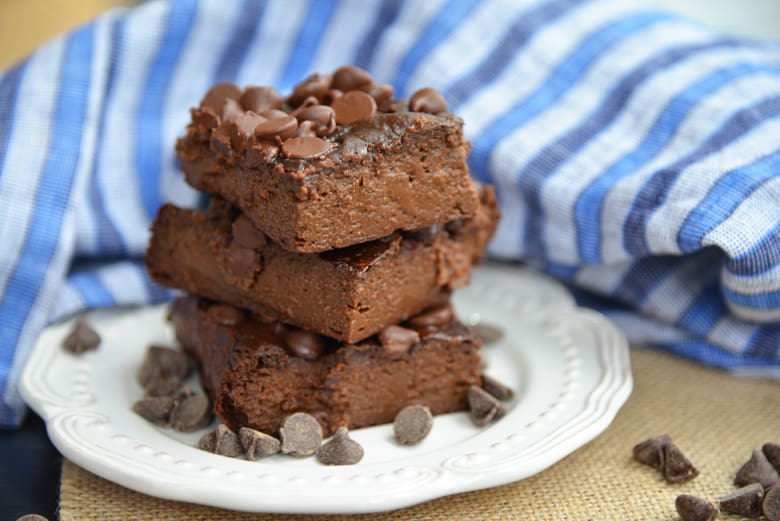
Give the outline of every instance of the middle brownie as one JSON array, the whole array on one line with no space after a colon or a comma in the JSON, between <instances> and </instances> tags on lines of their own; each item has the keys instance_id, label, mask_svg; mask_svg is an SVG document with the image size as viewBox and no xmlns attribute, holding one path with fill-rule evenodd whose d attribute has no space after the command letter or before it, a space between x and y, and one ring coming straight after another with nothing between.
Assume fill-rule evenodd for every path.
<instances>
[{"instance_id":1,"label":"middle brownie","mask_svg":"<svg viewBox=\"0 0 780 521\"><path fill-rule=\"evenodd\" d=\"M248 309L267 318L281 321L349 343L355 343L376 333L386 326L400 322L427 308L446 301L451 290L467 284L472 264L481 260L497 223L498 212L492 188L483 186L480 190L481 204L475 217L410 232L398 232L379 240L318 254L295 253L281 248L256 229L246 217L224 200L213 198L208 212L197 212L166 205L161 208L154 223L146 262L150 274L159 283L203 297Z\"/></svg>"}]
</instances>

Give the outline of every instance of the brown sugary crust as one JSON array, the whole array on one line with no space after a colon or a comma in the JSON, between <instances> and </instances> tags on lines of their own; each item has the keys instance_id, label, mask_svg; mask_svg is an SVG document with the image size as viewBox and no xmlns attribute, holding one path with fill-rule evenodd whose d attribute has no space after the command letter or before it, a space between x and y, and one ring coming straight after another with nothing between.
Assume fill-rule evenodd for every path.
<instances>
[{"instance_id":1,"label":"brown sugary crust","mask_svg":"<svg viewBox=\"0 0 780 521\"><path fill-rule=\"evenodd\" d=\"M293 159L279 155L268 160L256 148L268 145L252 143L226 150L214 146L210 141L211 130L198 124L199 109L193 109L193 120L186 135L177 142L176 151L187 182L199 190L219 195L238 207L265 233L285 249L298 252L317 252L340 248L384 237L398 230L412 230L435 224L473 216L478 208L478 197L465 163L471 145L463 139L461 119L447 113L436 115L414 112L381 113L339 128L325 139L335 147L319 158Z\"/></svg>"},{"instance_id":2,"label":"brown sugary crust","mask_svg":"<svg viewBox=\"0 0 780 521\"><path fill-rule=\"evenodd\" d=\"M341 345L332 341L326 353L312 360L293 355L283 341L290 328L279 324L261 322L258 318L243 314L229 326L209 311L214 304L193 297L179 298L171 306L170 318L182 347L195 358L200 368L201 381L213 401L216 415L232 430L244 426L276 435L283 419L290 414L301 411L314 415L321 423L326 436L343 426L351 429L390 422L403 407L412 404L426 405L435 414L466 410L467 394L470 385L480 385L480 340L454 318L447 324L417 328L407 323L405 327L417 329L421 339L407 353L388 353L374 336L355 345Z\"/></svg>"},{"instance_id":3,"label":"brown sugary crust","mask_svg":"<svg viewBox=\"0 0 780 521\"><path fill-rule=\"evenodd\" d=\"M320 254L307 254L290 252L269 241L253 249L241 245L233 236L232 224L239 216L238 211L223 201L214 200L208 213L180 209L168 204L161 208L152 228L152 237L146 260L149 273L156 282L193 294L247 309L259 314L346 342L357 342L438 303L446 301L451 290L466 285L472 265L483 258L486 245L495 230L498 214L492 188L480 188L482 202L475 217L413 232L395 233L380 240Z\"/></svg>"}]
</instances>

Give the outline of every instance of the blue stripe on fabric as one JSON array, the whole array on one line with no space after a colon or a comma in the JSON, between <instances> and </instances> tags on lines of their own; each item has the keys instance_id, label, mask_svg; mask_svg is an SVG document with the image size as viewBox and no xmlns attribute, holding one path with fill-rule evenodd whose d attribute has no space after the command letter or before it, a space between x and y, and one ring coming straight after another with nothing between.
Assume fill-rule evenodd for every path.
<instances>
[{"instance_id":1,"label":"blue stripe on fabric","mask_svg":"<svg viewBox=\"0 0 780 521\"><path fill-rule=\"evenodd\" d=\"M775 309L780 308L780 290L766 291L748 294L737 292L725 287L722 290L724 297L729 301L741 306L759 309Z\"/></svg>"},{"instance_id":2,"label":"blue stripe on fabric","mask_svg":"<svg viewBox=\"0 0 780 521\"><path fill-rule=\"evenodd\" d=\"M635 262L622 279L611 295L619 300L635 306L641 305L654 288L669 276L680 265L674 261L679 259L666 256L643 257Z\"/></svg>"},{"instance_id":3,"label":"blue stripe on fabric","mask_svg":"<svg viewBox=\"0 0 780 521\"><path fill-rule=\"evenodd\" d=\"M677 326L703 337L707 335L721 317L726 316L728 312L717 284L712 284L704 289L681 316L677 322Z\"/></svg>"},{"instance_id":4,"label":"blue stripe on fabric","mask_svg":"<svg viewBox=\"0 0 780 521\"><path fill-rule=\"evenodd\" d=\"M37 298L60 239L62 220L68 204L77 166L86 111L93 50L94 25L87 25L71 34L67 39L63 56L49 145L36 193L35 204L29 221L28 232L21 254L9 278L5 293L0 303L0 345L8 348L0 350L0 389L6 388L9 371L22 329L29 318L32 307Z\"/></svg>"},{"instance_id":5,"label":"blue stripe on fabric","mask_svg":"<svg viewBox=\"0 0 780 521\"><path fill-rule=\"evenodd\" d=\"M370 29L359 46L354 59L354 64L359 67L369 70L381 37L384 33L397 19L401 9L402 2L400 0L383 2Z\"/></svg>"},{"instance_id":6,"label":"blue stripe on fabric","mask_svg":"<svg viewBox=\"0 0 780 521\"><path fill-rule=\"evenodd\" d=\"M721 39L716 41L682 46L665 51L642 62L624 76L603 98L599 106L589 114L582 118L582 123L544 148L522 168L517 176L529 215L540 217L527 219L525 233L526 255L532 258L540 258L544 256L543 234L539 228L543 211L540 202L540 193L543 180L562 164L580 150L597 134L612 123L623 111L629 98L643 82L665 68L701 52L712 50L732 44L733 39Z\"/></svg>"},{"instance_id":7,"label":"blue stripe on fabric","mask_svg":"<svg viewBox=\"0 0 780 521\"><path fill-rule=\"evenodd\" d=\"M707 96L735 79L758 72L780 72L780 70L748 63L723 68L698 81L675 96L666 106L656 120L641 144L633 150L619 159L589 184L579 195L574 206L574 218L579 256L582 261L589 264L597 264L601 262L601 225L604 199L616 182L634 173L659 153L674 137L678 128L684 121L691 110L695 107Z\"/></svg>"},{"instance_id":8,"label":"blue stripe on fabric","mask_svg":"<svg viewBox=\"0 0 780 521\"><path fill-rule=\"evenodd\" d=\"M434 49L444 40L465 20L480 3L479 0L449 0L438 12L436 16L430 21L424 30L420 32L421 36L403 58L394 77L394 86L397 92L404 95L410 79L417 68L430 53Z\"/></svg>"},{"instance_id":9,"label":"blue stripe on fabric","mask_svg":"<svg viewBox=\"0 0 780 521\"><path fill-rule=\"evenodd\" d=\"M456 107L480 89L481 86L498 77L511 61L515 59L530 39L540 30L558 18L561 14L570 13L586 0L557 0L549 2L543 2L529 11L521 11L518 17L487 55L486 59L481 62L472 70L462 76L451 85L444 89L442 93L450 106Z\"/></svg>"},{"instance_id":10,"label":"blue stripe on fabric","mask_svg":"<svg viewBox=\"0 0 780 521\"><path fill-rule=\"evenodd\" d=\"M0 162L0 175L4 172L10 138L13 132L15 118L20 84L25 72L28 62L26 61L15 66L11 69L7 71L0 81L0 107L2 107L2 116L0 116L0 158L2 158L2 162Z\"/></svg>"},{"instance_id":11,"label":"blue stripe on fabric","mask_svg":"<svg viewBox=\"0 0 780 521\"><path fill-rule=\"evenodd\" d=\"M780 114L780 96L774 96L737 112L732 116L692 152L675 163L656 172L647 180L637 194L623 227L624 246L631 255L643 255L650 252L646 234L647 223L654 211L664 203L669 190L686 168L730 144L745 135L759 124Z\"/></svg>"},{"instance_id":12,"label":"blue stripe on fabric","mask_svg":"<svg viewBox=\"0 0 780 521\"><path fill-rule=\"evenodd\" d=\"M543 269L545 272L555 277L564 281L569 281L573 280L579 268L571 266L548 262L544 264Z\"/></svg>"},{"instance_id":13,"label":"blue stripe on fabric","mask_svg":"<svg viewBox=\"0 0 780 521\"><path fill-rule=\"evenodd\" d=\"M165 99L185 43L192 28L197 10L197 2L193 0L181 0L171 4L167 17L165 30L156 54L147 72L145 82L136 116L137 124L135 142L136 170L139 181L142 202L150 221L153 219L161 203L160 186L162 147L162 115L165 111Z\"/></svg>"},{"instance_id":14,"label":"blue stripe on fabric","mask_svg":"<svg viewBox=\"0 0 780 521\"><path fill-rule=\"evenodd\" d=\"M585 73L590 65L611 47L624 38L641 29L661 22L677 18L667 13L655 11L641 11L615 21L611 21L595 30L576 46L571 53L561 60L544 82L537 90L514 105L473 140L473 149L469 163L476 178L485 181L489 180L489 158L497 143L507 135L550 106L574 86Z\"/></svg>"},{"instance_id":15,"label":"blue stripe on fabric","mask_svg":"<svg viewBox=\"0 0 780 521\"><path fill-rule=\"evenodd\" d=\"M222 54L213 77L213 83L235 80L258 30L260 26L266 4L265 0L244 0L236 21L235 27L231 28L231 39Z\"/></svg>"},{"instance_id":16,"label":"blue stripe on fabric","mask_svg":"<svg viewBox=\"0 0 780 521\"><path fill-rule=\"evenodd\" d=\"M779 363L778 356L780 356L780 327L765 325L758 327L756 332L751 339L745 352L746 357L758 357L773 360L775 364Z\"/></svg>"},{"instance_id":17,"label":"blue stripe on fabric","mask_svg":"<svg viewBox=\"0 0 780 521\"><path fill-rule=\"evenodd\" d=\"M103 255L122 256L127 254L127 247L120 233L106 211L105 202L110 199L107 194L101 193L97 170L101 157L106 152L105 147L98 144L96 151L96 159L93 163L90 179L88 197L96 219L98 254ZM104 102L100 113L97 131L97 136L103 136L110 102L113 97L118 64L126 22L124 16L113 21L111 29L111 48L109 69L107 75L105 90Z\"/></svg>"},{"instance_id":18,"label":"blue stripe on fabric","mask_svg":"<svg viewBox=\"0 0 780 521\"><path fill-rule=\"evenodd\" d=\"M336 3L332 0L312 0L309 6L306 17L293 46L293 51L287 62L285 69L278 84L278 89L282 92L289 91L297 83L303 79L309 68L323 36L335 11Z\"/></svg>"},{"instance_id":19,"label":"blue stripe on fabric","mask_svg":"<svg viewBox=\"0 0 780 521\"><path fill-rule=\"evenodd\" d=\"M97 275L97 270L91 271L82 271L70 274L68 278L69 282L78 292L87 307L93 308L98 307L106 307L115 305L116 302L113 296L103 284Z\"/></svg>"},{"instance_id":20,"label":"blue stripe on fabric","mask_svg":"<svg viewBox=\"0 0 780 521\"><path fill-rule=\"evenodd\" d=\"M739 204L766 181L775 177L780 170L780 151L768 155L748 165L731 171L714 183L704 200L689 213L677 234L677 244L683 252L689 252L701 247L704 236L729 216Z\"/></svg>"},{"instance_id":21,"label":"blue stripe on fabric","mask_svg":"<svg viewBox=\"0 0 780 521\"><path fill-rule=\"evenodd\" d=\"M759 240L755 242L751 248L729 261L726 267L729 272L739 276L747 276L756 277L776 268L780 262L780 221L776 225Z\"/></svg>"}]
</instances>

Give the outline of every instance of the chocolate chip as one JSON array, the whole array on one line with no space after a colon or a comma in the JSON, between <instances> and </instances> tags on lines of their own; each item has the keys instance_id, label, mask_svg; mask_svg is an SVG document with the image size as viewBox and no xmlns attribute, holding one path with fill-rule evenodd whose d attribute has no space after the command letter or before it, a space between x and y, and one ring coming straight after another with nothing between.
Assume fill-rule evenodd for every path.
<instances>
[{"instance_id":1,"label":"chocolate chip","mask_svg":"<svg viewBox=\"0 0 780 521\"><path fill-rule=\"evenodd\" d=\"M281 452L287 454L298 457L303 457L313 455L321 445L323 436L322 429L318 421L312 416L306 413L298 412L289 416L284 420L280 429L281 439Z\"/></svg>"},{"instance_id":2,"label":"chocolate chip","mask_svg":"<svg viewBox=\"0 0 780 521\"><path fill-rule=\"evenodd\" d=\"M335 113L332 107L324 105L315 105L317 106L308 107L298 112L296 116L300 122L310 121L313 125L313 129L317 135L322 136L328 135L334 131L336 127Z\"/></svg>"},{"instance_id":3,"label":"chocolate chip","mask_svg":"<svg viewBox=\"0 0 780 521\"><path fill-rule=\"evenodd\" d=\"M210 109L214 114L221 115L227 99L238 100L241 96L241 90L235 85L231 83L219 83L210 88L200 103L200 107L206 109Z\"/></svg>"},{"instance_id":4,"label":"chocolate chip","mask_svg":"<svg viewBox=\"0 0 780 521\"><path fill-rule=\"evenodd\" d=\"M780 486L774 486L765 491L762 507L763 515L770 521L780 521Z\"/></svg>"},{"instance_id":5,"label":"chocolate chip","mask_svg":"<svg viewBox=\"0 0 780 521\"><path fill-rule=\"evenodd\" d=\"M210 423L212 415L210 403L204 395L192 395L181 400L171 411L170 420L171 427L175 430L181 432L192 432L206 426Z\"/></svg>"},{"instance_id":6,"label":"chocolate chip","mask_svg":"<svg viewBox=\"0 0 780 521\"><path fill-rule=\"evenodd\" d=\"M395 438L397 442L403 445L413 445L418 443L424 439L429 433L432 427L433 419L432 413L428 407L421 405L410 405L401 410L396 416L393 423L393 429Z\"/></svg>"},{"instance_id":7,"label":"chocolate chip","mask_svg":"<svg viewBox=\"0 0 780 521\"><path fill-rule=\"evenodd\" d=\"M378 106L381 106L382 103L390 99L393 95L395 91L393 86L388 84L374 84L369 88L368 92L376 101Z\"/></svg>"},{"instance_id":8,"label":"chocolate chip","mask_svg":"<svg viewBox=\"0 0 780 521\"><path fill-rule=\"evenodd\" d=\"M233 431L223 424L219 424L215 430L206 434L199 440L198 447L203 450L228 457L237 457L242 451L238 436Z\"/></svg>"},{"instance_id":9,"label":"chocolate chip","mask_svg":"<svg viewBox=\"0 0 780 521\"><path fill-rule=\"evenodd\" d=\"M438 328L450 324L455 318L454 309L448 304L446 304L441 306L435 307L421 313L412 318L407 322L415 328L426 328L431 327Z\"/></svg>"},{"instance_id":10,"label":"chocolate chip","mask_svg":"<svg viewBox=\"0 0 780 521\"><path fill-rule=\"evenodd\" d=\"M209 306L207 313L209 317L220 325L229 326L234 326L244 319L244 312L233 306L226 304L217 303Z\"/></svg>"},{"instance_id":11,"label":"chocolate chip","mask_svg":"<svg viewBox=\"0 0 780 521\"><path fill-rule=\"evenodd\" d=\"M221 120L219 115L215 113L210 109L205 108L203 109L191 109L192 124L202 129L209 130L217 127Z\"/></svg>"},{"instance_id":12,"label":"chocolate chip","mask_svg":"<svg viewBox=\"0 0 780 521\"><path fill-rule=\"evenodd\" d=\"M252 111L258 114L266 110L273 109L279 109L283 103L283 99L273 87L264 86L258 87L248 87L243 93L240 98L240 104L245 110Z\"/></svg>"},{"instance_id":13,"label":"chocolate chip","mask_svg":"<svg viewBox=\"0 0 780 521\"><path fill-rule=\"evenodd\" d=\"M307 98L313 96L319 99L323 98L330 88L331 82L331 77L327 75L314 74L295 87L292 93L287 99L288 103L293 106L297 106Z\"/></svg>"},{"instance_id":14,"label":"chocolate chip","mask_svg":"<svg viewBox=\"0 0 780 521\"><path fill-rule=\"evenodd\" d=\"M137 414L154 424L162 426L167 426L169 422L169 417L175 403L175 398L171 395L166 395L162 396L156 396L146 397L134 403L132 410Z\"/></svg>"},{"instance_id":15,"label":"chocolate chip","mask_svg":"<svg viewBox=\"0 0 780 521\"><path fill-rule=\"evenodd\" d=\"M663 435L648 439L638 444L633 447L633 456L635 460L652 467L659 471L663 470L665 461L664 450L672 441L669 435L663 433Z\"/></svg>"},{"instance_id":16,"label":"chocolate chip","mask_svg":"<svg viewBox=\"0 0 780 521\"><path fill-rule=\"evenodd\" d=\"M21 517L17 518L17 520L15 521L49 521L47 517L37 514L26 514Z\"/></svg>"},{"instance_id":17,"label":"chocolate chip","mask_svg":"<svg viewBox=\"0 0 780 521\"><path fill-rule=\"evenodd\" d=\"M298 122L293 116L285 115L285 116L273 119L269 119L259 124L255 129L255 135L260 139L271 141L275 140L276 138L285 139L295 136L298 128Z\"/></svg>"},{"instance_id":18,"label":"chocolate chip","mask_svg":"<svg viewBox=\"0 0 780 521\"><path fill-rule=\"evenodd\" d=\"M330 151L335 145L317 137L309 136L303 136L286 140L282 145L282 152L287 157L297 159L305 159L318 157L323 155Z\"/></svg>"},{"instance_id":19,"label":"chocolate chip","mask_svg":"<svg viewBox=\"0 0 780 521\"><path fill-rule=\"evenodd\" d=\"M187 355L181 351L158 345L150 345L147 350L143 361L137 375L139 383L148 391L150 387L163 385L166 380L179 381L169 392L175 391L184 379L188 377L191 367L190 361Z\"/></svg>"},{"instance_id":20,"label":"chocolate chip","mask_svg":"<svg viewBox=\"0 0 780 521\"><path fill-rule=\"evenodd\" d=\"M754 483L761 483L765 489L780 483L780 477L775 469L761 450L754 450L751 457L738 471L733 482L737 486L743 486Z\"/></svg>"},{"instance_id":21,"label":"chocolate chip","mask_svg":"<svg viewBox=\"0 0 780 521\"><path fill-rule=\"evenodd\" d=\"M342 66L334 71L332 79L331 87L342 91L363 90L367 90L373 82L371 75L366 71L360 68L352 66Z\"/></svg>"},{"instance_id":22,"label":"chocolate chip","mask_svg":"<svg viewBox=\"0 0 780 521\"><path fill-rule=\"evenodd\" d=\"M432 114L436 114L447 111L447 107L446 102L440 92L433 88L427 87L415 92L411 97L409 103L409 110L413 112L423 112Z\"/></svg>"},{"instance_id":23,"label":"chocolate chip","mask_svg":"<svg viewBox=\"0 0 780 521\"><path fill-rule=\"evenodd\" d=\"M492 396L500 400L508 400L514 397L514 390L495 379L487 375L483 374L482 377L482 388Z\"/></svg>"},{"instance_id":24,"label":"chocolate chip","mask_svg":"<svg viewBox=\"0 0 780 521\"><path fill-rule=\"evenodd\" d=\"M346 427L340 427L329 441L320 447L317 451L317 457L322 464L329 465L350 465L358 463L364 455L364 451L361 445L349 437Z\"/></svg>"},{"instance_id":25,"label":"chocolate chip","mask_svg":"<svg viewBox=\"0 0 780 521\"><path fill-rule=\"evenodd\" d=\"M245 452L246 459L254 461L280 452L281 442L277 438L257 430L245 427L241 427L238 432L241 445Z\"/></svg>"},{"instance_id":26,"label":"chocolate chip","mask_svg":"<svg viewBox=\"0 0 780 521\"><path fill-rule=\"evenodd\" d=\"M317 135L316 129L316 125L311 121L303 121L299 123L297 133L297 137L313 137Z\"/></svg>"},{"instance_id":27,"label":"chocolate chip","mask_svg":"<svg viewBox=\"0 0 780 521\"><path fill-rule=\"evenodd\" d=\"M710 502L692 495L683 494L678 496L675 501L675 507L682 521L711 521L717 518L718 511L714 504Z\"/></svg>"},{"instance_id":28,"label":"chocolate chip","mask_svg":"<svg viewBox=\"0 0 780 521\"><path fill-rule=\"evenodd\" d=\"M690 480L697 476L699 472L691 462L673 442L669 442L664 449L664 458L663 475L668 483L679 483Z\"/></svg>"},{"instance_id":29,"label":"chocolate chip","mask_svg":"<svg viewBox=\"0 0 780 521\"><path fill-rule=\"evenodd\" d=\"M341 125L347 125L372 116L376 113L377 105L373 97L368 93L361 91L349 91L340 98L334 100L331 106L335 112L336 122Z\"/></svg>"},{"instance_id":30,"label":"chocolate chip","mask_svg":"<svg viewBox=\"0 0 780 521\"><path fill-rule=\"evenodd\" d=\"M420 337L419 332L396 325L386 326L379 334L378 337L383 348L390 354L402 354L407 353L412 346L420 342Z\"/></svg>"},{"instance_id":31,"label":"chocolate chip","mask_svg":"<svg viewBox=\"0 0 780 521\"><path fill-rule=\"evenodd\" d=\"M244 114L244 111L238 101L231 99L227 99L224 104L221 115L223 121L229 121L234 120Z\"/></svg>"},{"instance_id":32,"label":"chocolate chip","mask_svg":"<svg viewBox=\"0 0 780 521\"><path fill-rule=\"evenodd\" d=\"M340 90L336 89L329 89L325 95L322 100L324 104L332 104L333 101L343 96L344 92Z\"/></svg>"},{"instance_id":33,"label":"chocolate chip","mask_svg":"<svg viewBox=\"0 0 780 521\"><path fill-rule=\"evenodd\" d=\"M232 235L234 240L240 245L245 248L254 249L258 249L264 247L268 242L267 238L264 233L257 229L250 219L244 214L240 214L232 224Z\"/></svg>"},{"instance_id":34,"label":"chocolate chip","mask_svg":"<svg viewBox=\"0 0 780 521\"><path fill-rule=\"evenodd\" d=\"M505 413L505 408L497 399L482 389L472 385L469 389L467 395L470 411L470 417L473 423L478 426L484 426Z\"/></svg>"},{"instance_id":35,"label":"chocolate chip","mask_svg":"<svg viewBox=\"0 0 780 521\"><path fill-rule=\"evenodd\" d=\"M296 356L304 359L311 360L317 359L324 354L327 349L327 342L321 335L300 329L290 329L285 336L285 342L290 351Z\"/></svg>"},{"instance_id":36,"label":"chocolate chip","mask_svg":"<svg viewBox=\"0 0 780 521\"><path fill-rule=\"evenodd\" d=\"M773 443L765 443L762 447L762 451L766 458L780 475L780 445Z\"/></svg>"},{"instance_id":37,"label":"chocolate chip","mask_svg":"<svg viewBox=\"0 0 780 521\"><path fill-rule=\"evenodd\" d=\"M233 148L240 149L245 149L251 147L256 127L266 121L265 118L253 112L245 112L238 116L232 121L235 126L231 133L231 144Z\"/></svg>"},{"instance_id":38,"label":"chocolate chip","mask_svg":"<svg viewBox=\"0 0 780 521\"><path fill-rule=\"evenodd\" d=\"M760 483L755 483L741 488L731 493L724 496L719 499L719 509L723 512L745 516L751 518L755 518L760 516L762 511L762 500L764 496L764 490Z\"/></svg>"},{"instance_id":39,"label":"chocolate chip","mask_svg":"<svg viewBox=\"0 0 780 521\"><path fill-rule=\"evenodd\" d=\"M64 340L62 345L65 350L74 354L81 354L89 350L94 350L99 346L101 339L97 332L89 325L84 317L79 317L75 322L71 330Z\"/></svg>"},{"instance_id":40,"label":"chocolate chip","mask_svg":"<svg viewBox=\"0 0 780 521\"><path fill-rule=\"evenodd\" d=\"M259 114L267 119L277 119L287 117L289 114L281 110L275 109L271 109L260 112Z\"/></svg>"}]
</instances>

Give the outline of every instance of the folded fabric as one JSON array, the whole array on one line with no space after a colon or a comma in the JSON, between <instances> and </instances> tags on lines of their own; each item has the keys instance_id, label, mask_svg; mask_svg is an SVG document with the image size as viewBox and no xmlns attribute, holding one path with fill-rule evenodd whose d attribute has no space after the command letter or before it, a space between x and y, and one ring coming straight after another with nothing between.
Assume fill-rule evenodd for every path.
<instances>
[{"instance_id":1,"label":"folded fabric","mask_svg":"<svg viewBox=\"0 0 780 521\"><path fill-rule=\"evenodd\" d=\"M735 369L780 371L780 46L725 37L682 17L621 0L447 0L370 2L347 0L299 2L202 0L146 3L132 10L111 12L44 46L0 77L0 388L0 425L18 424L25 409L16 389L20 369L44 325L81 308L159 302L170 294L149 281L142 264L151 219L164 201L193 207L199 195L185 185L176 167L173 144L185 127L189 110L212 83L271 84L284 92L311 71L329 71L346 62L361 66L404 96L425 85L441 89L452 111L462 116L474 146L470 164L475 178L496 184L504 216L491 253L498 258L523 259L589 293L582 301L608 312L634 341L660 345L702 362Z\"/></svg>"}]
</instances>

